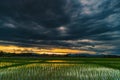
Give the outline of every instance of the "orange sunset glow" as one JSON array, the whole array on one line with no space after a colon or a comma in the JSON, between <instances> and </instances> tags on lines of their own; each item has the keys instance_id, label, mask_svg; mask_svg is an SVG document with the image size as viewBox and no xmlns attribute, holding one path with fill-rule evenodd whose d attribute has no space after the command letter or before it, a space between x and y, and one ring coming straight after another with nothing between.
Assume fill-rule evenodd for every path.
<instances>
[{"instance_id":1,"label":"orange sunset glow","mask_svg":"<svg viewBox=\"0 0 120 80\"><path fill-rule=\"evenodd\" d=\"M95 52L83 50L67 49L59 48L42 49L40 49L36 47L20 47L11 45L9 46L2 46L1 44L0 48L0 52L1 51L12 53L18 53L16 54L25 53L32 53L45 54L61 54L74 53L72 54L77 53L86 53L95 54Z\"/></svg>"}]
</instances>

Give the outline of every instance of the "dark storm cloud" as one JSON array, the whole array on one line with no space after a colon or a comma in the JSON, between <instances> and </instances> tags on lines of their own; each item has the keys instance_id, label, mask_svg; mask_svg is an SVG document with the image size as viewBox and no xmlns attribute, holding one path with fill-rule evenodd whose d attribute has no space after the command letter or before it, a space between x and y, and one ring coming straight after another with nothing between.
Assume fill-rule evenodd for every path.
<instances>
[{"instance_id":1,"label":"dark storm cloud","mask_svg":"<svg viewBox=\"0 0 120 80\"><path fill-rule=\"evenodd\" d=\"M118 49L120 46L119 47L120 41L120 1L118 0L16 0L1 0L0 3L0 40L5 41L16 42L18 43L12 43L0 42L3 44L12 44L22 46L45 46L62 47L67 48L65 47L79 49L92 50L97 52L110 53L115 53L119 54L120 50Z\"/></svg>"}]
</instances>

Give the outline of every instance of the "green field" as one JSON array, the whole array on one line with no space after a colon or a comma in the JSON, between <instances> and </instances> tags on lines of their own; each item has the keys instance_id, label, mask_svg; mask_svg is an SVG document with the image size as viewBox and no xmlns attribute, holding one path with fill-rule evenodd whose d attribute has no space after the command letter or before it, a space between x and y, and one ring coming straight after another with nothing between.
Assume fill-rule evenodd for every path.
<instances>
[{"instance_id":1,"label":"green field","mask_svg":"<svg viewBox=\"0 0 120 80\"><path fill-rule=\"evenodd\" d=\"M120 58L59 58L55 57L57 58L0 58L0 80L120 80Z\"/></svg>"}]
</instances>

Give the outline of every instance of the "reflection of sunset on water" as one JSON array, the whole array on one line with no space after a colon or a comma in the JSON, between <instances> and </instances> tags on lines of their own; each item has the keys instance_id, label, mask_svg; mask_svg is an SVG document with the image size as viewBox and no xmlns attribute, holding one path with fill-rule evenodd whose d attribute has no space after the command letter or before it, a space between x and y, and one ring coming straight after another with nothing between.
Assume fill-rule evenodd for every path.
<instances>
[{"instance_id":1,"label":"reflection of sunset on water","mask_svg":"<svg viewBox=\"0 0 120 80\"><path fill-rule=\"evenodd\" d=\"M51 63L58 62L58 63L61 62L59 63L64 62L68 62L64 60L49 60L45 62L53 62Z\"/></svg>"}]
</instances>

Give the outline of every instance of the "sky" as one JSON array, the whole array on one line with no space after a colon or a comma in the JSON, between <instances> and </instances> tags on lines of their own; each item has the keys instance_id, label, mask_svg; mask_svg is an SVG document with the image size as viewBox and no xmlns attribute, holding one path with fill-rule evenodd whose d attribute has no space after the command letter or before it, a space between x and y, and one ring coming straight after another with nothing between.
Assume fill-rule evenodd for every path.
<instances>
[{"instance_id":1,"label":"sky","mask_svg":"<svg viewBox=\"0 0 120 80\"><path fill-rule=\"evenodd\" d=\"M27 50L30 51L37 53L78 53L99 54L111 54L120 55L120 5L120 0L0 0L0 50L11 52L15 52L13 51L19 52Z\"/></svg>"}]
</instances>

